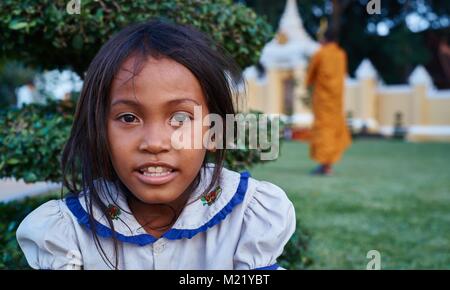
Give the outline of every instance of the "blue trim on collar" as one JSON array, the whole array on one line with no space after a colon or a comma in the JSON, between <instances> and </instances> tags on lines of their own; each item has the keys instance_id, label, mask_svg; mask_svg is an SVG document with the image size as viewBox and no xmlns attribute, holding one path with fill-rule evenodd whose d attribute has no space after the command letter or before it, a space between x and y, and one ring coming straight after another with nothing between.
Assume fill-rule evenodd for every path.
<instances>
[{"instance_id":1,"label":"blue trim on collar","mask_svg":"<svg viewBox=\"0 0 450 290\"><path fill-rule=\"evenodd\" d=\"M240 173L240 181L235 194L225 207L220 210L213 218L203 225L196 229L177 229L173 228L161 236L170 240L175 240L185 238L189 239L201 232L205 232L209 228L221 222L228 214L232 212L233 208L243 201L248 185L248 179L250 175L251 174L247 171ZM89 215L82 206L78 196L68 196L66 199L66 204L69 209L77 219L79 223L85 226L92 231L89 221ZM116 238L120 241L135 244L141 246L151 244L158 240L157 238L149 234L143 234L132 236L126 236L120 233L116 232ZM95 229L98 236L106 238L113 238L113 231L108 227L95 220Z\"/></svg>"},{"instance_id":2,"label":"blue trim on collar","mask_svg":"<svg viewBox=\"0 0 450 290\"><path fill-rule=\"evenodd\" d=\"M232 198L225 207L220 210L216 215L205 224L200 227L196 229L172 229L161 236L170 240L174 240L184 238L191 238L200 232L205 232L208 228L212 227L220 222L225 219L228 214L231 213L234 207L242 202L245 196L247 190L248 184L248 178L251 174L247 171L240 173L240 181L236 192Z\"/></svg>"},{"instance_id":3,"label":"blue trim on collar","mask_svg":"<svg viewBox=\"0 0 450 290\"><path fill-rule=\"evenodd\" d=\"M280 267L279 266L278 264L273 264L273 265L262 267L256 268L253 270L276 270Z\"/></svg>"},{"instance_id":4,"label":"blue trim on collar","mask_svg":"<svg viewBox=\"0 0 450 290\"><path fill-rule=\"evenodd\" d=\"M87 227L88 229L92 230L91 226L89 222L89 215L82 206L79 200L78 196L70 196L66 198L66 204L72 213L77 219L79 223ZM134 236L126 236L120 233L116 232L116 238L121 241L136 244L142 246L155 242L158 239L148 234L142 234ZM105 238L112 238L113 234L112 230L108 227L102 224L95 220L95 229L98 236Z\"/></svg>"}]
</instances>

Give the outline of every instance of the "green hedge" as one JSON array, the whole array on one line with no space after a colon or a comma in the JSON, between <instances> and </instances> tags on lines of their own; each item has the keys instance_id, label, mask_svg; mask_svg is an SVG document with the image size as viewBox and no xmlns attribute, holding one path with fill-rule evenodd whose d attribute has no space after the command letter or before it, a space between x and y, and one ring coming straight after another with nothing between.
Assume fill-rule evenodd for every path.
<instances>
[{"instance_id":1,"label":"green hedge","mask_svg":"<svg viewBox=\"0 0 450 290\"><path fill-rule=\"evenodd\" d=\"M25 66L24 64L17 61L11 61L1 62L0 60L0 108L3 107L13 106L17 104L16 89L21 86L26 84L33 80L36 75L37 75L37 71Z\"/></svg>"},{"instance_id":2,"label":"green hedge","mask_svg":"<svg viewBox=\"0 0 450 290\"><path fill-rule=\"evenodd\" d=\"M17 179L24 179L25 182L48 181L60 182L62 179L60 167L60 156L64 145L68 138L73 119L73 114L75 107L74 101L49 101L47 105L37 104L28 105L20 109L11 109L0 111L0 178L9 177L13 177Z\"/></svg>"},{"instance_id":3,"label":"green hedge","mask_svg":"<svg viewBox=\"0 0 450 290\"><path fill-rule=\"evenodd\" d=\"M29 198L19 201L14 201L7 203L0 203L0 269L25 269L29 268L25 258L18 245L16 238L16 230L21 221L34 209L51 198L57 197L53 195L51 196Z\"/></svg>"},{"instance_id":4,"label":"green hedge","mask_svg":"<svg viewBox=\"0 0 450 290\"><path fill-rule=\"evenodd\" d=\"M71 67L81 76L101 46L114 33L131 23L149 20L157 17L167 19L182 24L189 24L209 34L214 40L225 48L242 68L256 63L259 58L260 52L265 43L274 35L271 26L251 9L241 4L235 4L230 0L199 1L195 0L157 0L153 1L143 0L123 0L107 1L81 0L80 14L70 14L65 10L69 0L24 0L20 1L12 0L1 0L0 5L0 29L2 36L0 43L0 58L15 59L43 68L50 69L65 67Z\"/></svg>"},{"instance_id":5,"label":"green hedge","mask_svg":"<svg viewBox=\"0 0 450 290\"><path fill-rule=\"evenodd\" d=\"M307 252L310 239L310 235L304 228L297 217L296 225L296 229L293 235L285 247L283 252L278 260L278 264L282 267L286 269L295 270L306 269L312 265L313 261L312 257Z\"/></svg>"}]
</instances>

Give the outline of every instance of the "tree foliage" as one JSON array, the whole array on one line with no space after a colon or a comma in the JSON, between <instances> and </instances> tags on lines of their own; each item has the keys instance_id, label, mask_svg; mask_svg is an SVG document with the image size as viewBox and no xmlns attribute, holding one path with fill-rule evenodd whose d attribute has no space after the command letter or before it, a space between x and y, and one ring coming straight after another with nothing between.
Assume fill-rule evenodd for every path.
<instances>
[{"instance_id":1,"label":"tree foliage","mask_svg":"<svg viewBox=\"0 0 450 290\"><path fill-rule=\"evenodd\" d=\"M258 60L259 52L263 46L270 38L272 34L271 26L263 19L257 16L254 11L241 4L235 4L230 0L217 0L209 2L194 0L157 0L153 1L143 0L113 0L109 1L95 0L82 0L80 7L80 14L69 14L66 8L70 1L64 0L44 0L40 1L28 0L17 1L13 0L1 0L0 5L0 29L2 38L0 42L0 57L19 59L26 63L49 69L65 67L72 67L81 77L94 56L105 41L110 38L112 34L131 23L139 22L157 18L163 18L177 23L191 25L207 33L218 43L225 48L241 67L245 67L254 63Z\"/></svg>"},{"instance_id":2,"label":"tree foliage","mask_svg":"<svg viewBox=\"0 0 450 290\"><path fill-rule=\"evenodd\" d=\"M425 65L435 81L437 86L443 88L450 88L450 79L445 77L439 64L431 65L437 61L436 45L430 46L430 33L434 37L450 41L450 1L428 0L404 0L380 1L380 14L369 14L367 10L368 0L302 0L296 2L305 28L314 39L322 19L328 19L330 25L337 23L340 34L340 42L348 54L350 75L353 75L357 67L365 57L370 59L383 79L387 83L404 83L414 68L419 64ZM276 28L287 0L246 0L247 4L260 14L268 16L268 21ZM407 25L412 16L425 22L424 27L418 30L412 29ZM387 34L378 32L380 26L388 29Z\"/></svg>"}]
</instances>

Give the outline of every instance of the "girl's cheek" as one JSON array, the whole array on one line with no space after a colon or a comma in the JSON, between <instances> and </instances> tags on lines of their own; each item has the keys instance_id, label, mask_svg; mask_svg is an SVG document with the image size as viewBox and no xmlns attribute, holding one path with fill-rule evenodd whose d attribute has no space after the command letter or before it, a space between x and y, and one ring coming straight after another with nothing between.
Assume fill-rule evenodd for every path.
<instances>
[{"instance_id":1,"label":"girl's cheek","mask_svg":"<svg viewBox=\"0 0 450 290\"><path fill-rule=\"evenodd\" d=\"M123 126L121 126L118 124L111 123L108 127L108 138L110 147L114 150L116 148L123 148L127 147L127 144L131 144L132 139L132 135L133 136L129 130L124 130Z\"/></svg>"},{"instance_id":2,"label":"girl's cheek","mask_svg":"<svg viewBox=\"0 0 450 290\"><path fill-rule=\"evenodd\" d=\"M169 136L171 144L174 149L192 149L194 145L194 142L198 142L201 138L202 132L198 128L199 123L195 121L191 122L188 122L179 126L175 125L171 126L170 132Z\"/></svg>"}]
</instances>

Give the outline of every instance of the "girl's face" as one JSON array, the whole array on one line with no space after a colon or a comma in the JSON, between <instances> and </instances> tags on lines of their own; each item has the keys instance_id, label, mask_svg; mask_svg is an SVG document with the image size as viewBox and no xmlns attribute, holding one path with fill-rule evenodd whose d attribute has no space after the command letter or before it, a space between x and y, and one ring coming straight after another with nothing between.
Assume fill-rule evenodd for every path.
<instances>
[{"instance_id":1,"label":"girl's face","mask_svg":"<svg viewBox=\"0 0 450 290\"><path fill-rule=\"evenodd\" d=\"M175 130L184 130L184 134L188 134L193 141L195 123L201 123L208 111L204 95L197 79L186 67L172 60L165 58L158 59L148 58L141 71L133 77L135 58L130 57L123 65L113 81L111 89L111 100L108 121L108 140L111 150L111 159L116 172L121 180L138 199L145 203L171 203L176 201L193 181L201 168L206 152L206 148L174 150L171 143L171 136ZM194 106L201 106L202 117L194 120ZM190 121L192 126L181 127L181 124ZM194 136L200 139L208 128L202 127L202 136Z\"/></svg>"}]
</instances>

